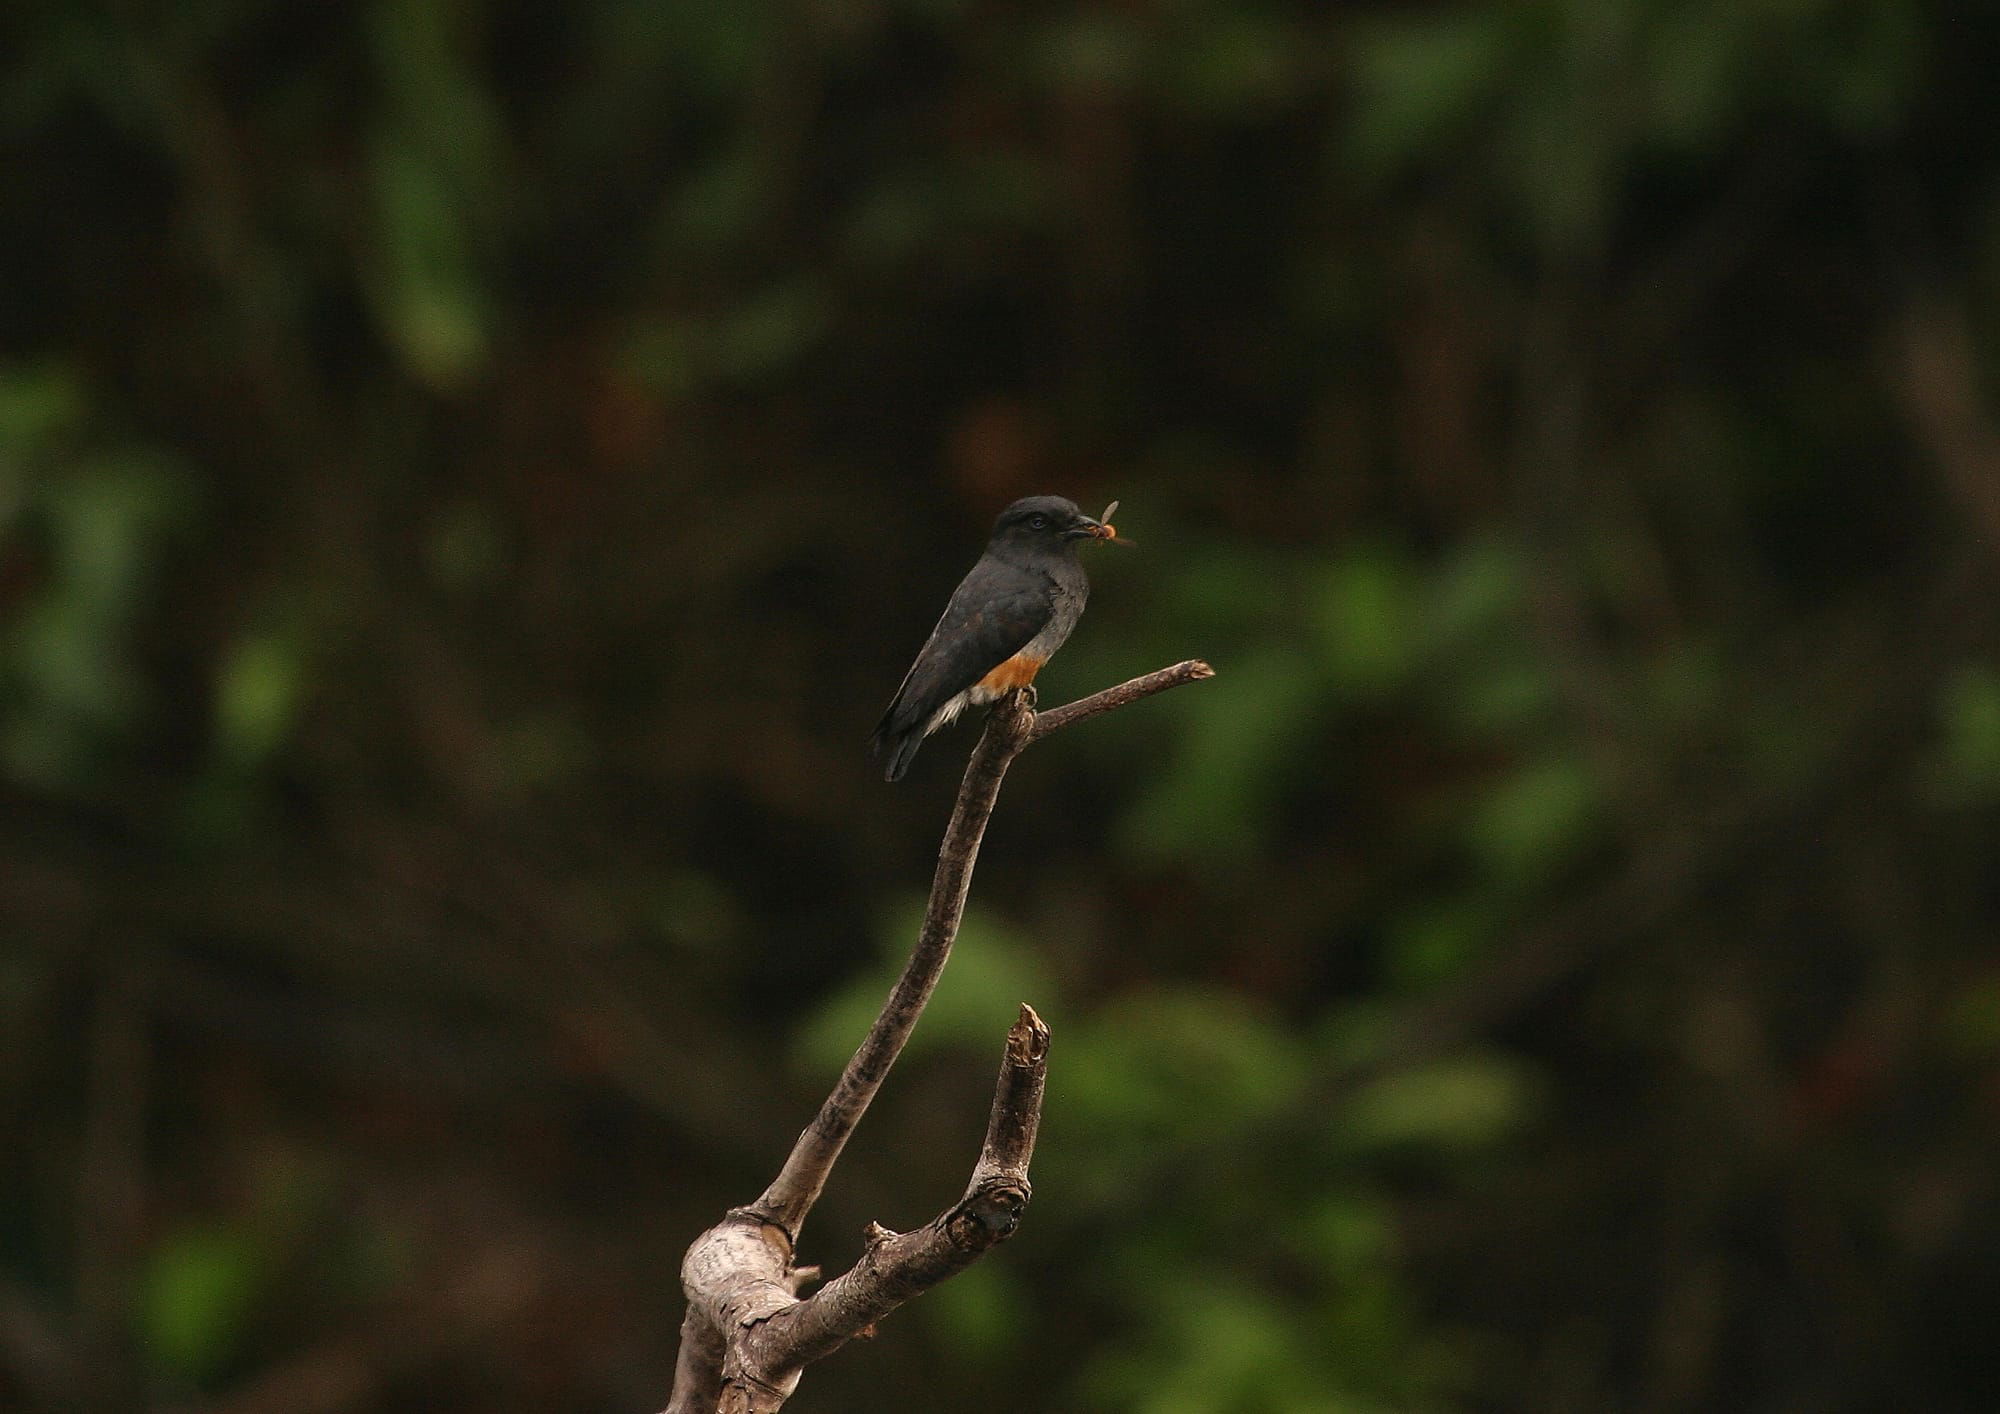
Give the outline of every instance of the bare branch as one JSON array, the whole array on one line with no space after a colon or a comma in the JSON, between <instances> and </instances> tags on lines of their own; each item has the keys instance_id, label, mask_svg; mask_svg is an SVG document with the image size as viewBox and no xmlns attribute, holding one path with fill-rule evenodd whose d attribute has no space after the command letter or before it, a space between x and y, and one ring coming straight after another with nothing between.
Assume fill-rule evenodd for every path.
<instances>
[{"instance_id":1,"label":"bare branch","mask_svg":"<svg viewBox=\"0 0 2000 1414\"><path fill-rule=\"evenodd\" d=\"M1068 704L1039 714L1034 720L1030 740L1037 740L1074 723L1129 704L1162 691L1188 683L1213 678L1215 669L1202 660L1188 660L1128 681Z\"/></svg>"},{"instance_id":2,"label":"bare branch","mask_svg":"<svg viewBox=\"0 0 2000 1414\"><path fill-rule=\"evenodd\" d=\"M922 1229L901 1235L871 1224L867 1250L856 1266L804 1301L798 1291L817 1271L792 1265L799 1232L847 1141L900 1053L938 980L956 938L980 845L1005 772L1025 746L1054 730L1175 686L1214 676L1208 664L1191 659L1037 716L1021 691L996 704L969 761L944 838L925 915L911 956L864 1040L769 1188L749 1207L734 1209L689 1247L681 1277L690 1303L669 1414L774 1414L793 1393L805 1365L837 1348L897 1306L962 1269L1014 1230L1031 1194L1027 1168L1036 1140L1046 1073L1049 1030L1026 1003L1010 1031L982 1152L962 1200Z\"/></svg>"},{"instance_id":3,"label":"bare branch","mask_svg":"<svg viewBox=\"0 0 2000 1414\"><path fill-rule=\"evenodd\" d=\"M691 1301L683 1321L680 1347L671 1402L663 1414L713 1414L720 1402L724 1345L723 1336L701 1305Z\"/></svg>"},{"instance_id":4,"label":"bare branch","mask_svg":"<svg viewBox=\"0 0 2000 1414\"><path fill-rule=\"evenodd\" d=\"M996 705L969 762L944 839L928 903L915 948L876 1021L815 1118L801 1134L779 1175L749 1211L783 1228L795 1240L844 1145L896 1059L937 983L956 937L981 841L1007 767L1030 740L1035 716L1018 690Z\"/></svg>"},{"instance_id":5,"label":"bare branch","mask_svg":"<svg viewBox=\"0 0 2000 1414\"><path fill-rule=\"evenodd\" d=\"M772 1317L753 1337L766 1370L795 1370L828 1354L902 1304L959 1271L1014 1232L1032 1193L1027 1170L1038 1128L1047 1064L1049 1030L1032 1008L1024 1004L1007 1040L985 1143L962 1200L921 1229L900 1235L872 1225L865 1253L856 1266L807 1299Z\"/></svg>"},{"instance_id":6,"label":"bare branch","mask_svg":"<svg viewBox=\"0 0 2000 1414\"><path fill-rule=\"evenodd\" d=\"M1037 1137L1050 1038L1048 1028L1031 1006L1022 1002L1018 1019L1010 1031L980 1162L972 1183L975 1188L984 1176L1013 1175L1026 1187L1027 1173Z\"/></svg>"}]
</instances>

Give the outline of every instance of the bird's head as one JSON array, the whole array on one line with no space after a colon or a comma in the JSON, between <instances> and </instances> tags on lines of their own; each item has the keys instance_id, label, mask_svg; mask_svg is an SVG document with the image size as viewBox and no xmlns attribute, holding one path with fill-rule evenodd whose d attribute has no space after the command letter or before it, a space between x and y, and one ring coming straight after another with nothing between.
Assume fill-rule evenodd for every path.
<instances>
[{"instance_id":1,"label":"bird's head","mask_svg":"<svg viewBox=\"0 0 2000 1414\"><path fill-rule=\"evenodd\" d=\"M1016 501L1001 513L993 532L993 544L1020 548L1037 547L1060 550L1085 540L1109 540L1116 534L1110 526L1081 512L1073 502L1058 496L1033 496Z\"/></svg>"}]
</instances>

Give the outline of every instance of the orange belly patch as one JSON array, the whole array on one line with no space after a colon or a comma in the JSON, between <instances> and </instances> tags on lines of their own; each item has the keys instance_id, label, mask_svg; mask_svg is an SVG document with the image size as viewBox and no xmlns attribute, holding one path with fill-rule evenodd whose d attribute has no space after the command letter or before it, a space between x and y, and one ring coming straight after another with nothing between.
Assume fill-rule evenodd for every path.
<instances>
[{"instance_id":1,"label":"orange belly patch","mask_svg":"<svg viewBox=\"0 0 2000 1414\"><path fill-rule=\"evenodd\" d=\"M998 695L1014 689L1029 686L1047 659L1034 657L1024 653L1017 653L990 671L979 680L978 687Z\"/></svg>"}]
</instances>

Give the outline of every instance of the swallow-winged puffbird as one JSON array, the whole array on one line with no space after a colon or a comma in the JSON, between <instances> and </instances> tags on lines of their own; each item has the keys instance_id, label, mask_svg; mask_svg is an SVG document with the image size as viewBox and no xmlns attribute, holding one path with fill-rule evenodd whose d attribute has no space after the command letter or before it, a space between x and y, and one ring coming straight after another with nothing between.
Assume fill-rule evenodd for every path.
<instances>
[{"instance_id":1,"label":"swallow-winged puffbird","mask_svg":"<svg viewBox=\"0 0 2000 1414\"><path fill-rule=\"evenodd\" d=\"M1015 502L1000 514L983 556L959 584L874 731L870 746L885 762L885 780L900 780L925 738L955 718L968 705L985 704L1029 683L1075 628L1088 596L1088 581L1076 551L1083 541L1115 539L1114 528L1079 511L1073 502L1057 496L1032 496Z\"/></svg>"}]
</instances>

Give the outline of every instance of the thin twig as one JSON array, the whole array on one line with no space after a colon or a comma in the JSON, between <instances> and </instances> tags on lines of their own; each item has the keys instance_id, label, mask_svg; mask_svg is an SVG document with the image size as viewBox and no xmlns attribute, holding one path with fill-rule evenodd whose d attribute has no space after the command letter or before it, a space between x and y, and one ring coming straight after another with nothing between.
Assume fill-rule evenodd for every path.
<instances>
[{"instance_id":1,"label":"thin twig","mask_svg":"<svg viewBox=\"0 0 2000 1414\"><path fill-rule=\"evenodd\" d=\"M1214 668L1200 660L1188 660L1103 690L1090 696L1040 714L1034 719L1030 740L1039 740L1069 725L1130 704L1143 698L1180 685L1214 677Z\"/></svg>"}]
</instances>

